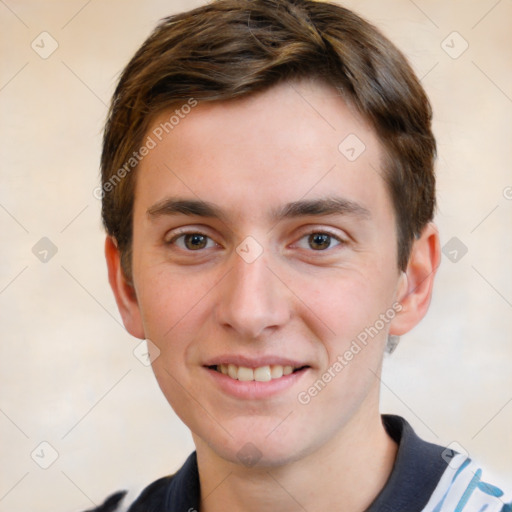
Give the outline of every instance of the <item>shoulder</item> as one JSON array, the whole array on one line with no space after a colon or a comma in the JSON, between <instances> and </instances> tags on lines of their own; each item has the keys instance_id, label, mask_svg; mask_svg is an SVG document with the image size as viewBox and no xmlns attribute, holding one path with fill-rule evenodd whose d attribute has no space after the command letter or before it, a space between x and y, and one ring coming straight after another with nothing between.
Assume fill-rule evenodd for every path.
<instances>
[{"instance_id":1,"label":"shoulder","mask_svg":"<svg viewBox=\"0 0 512 512\"><path fill-rule=\"evenodd\" d=\"M465 455L446 449L445 454L448 460L448 465L428 503L423 512L450 512L454 510L464 512L481 511L512 512L512 496L506 494L496 486L484 481L483 472L479 465Z\"/></svg>"},{"instance_id":2,"label":"shoulder","mask_svg":"<svg viewBox=\"0 0 512 512\"><path fill-rule=\"evenodd\" d=\"M144 489L136 501L132 504L128 510L128 512L159 512L164 505L168 489L174 475L170 475L159 479L154 482Z\"/></svg>"},{"instance_id":3,"label":"shoulder","mask_svg":"<svg viewBox=\"0 0 512 512\"><path fill-rule=\"evenodd\" d=\"M387 432L398 445L398 452L392 472L384 488L366 512L380 512L384 511L403 512L419 511L426 512L474 512L478 511L495 512L512 512L511 497L495 486L488 483L480 467L465 454L459 453L451 448L427 442L418 437L410 425L400 416L383 415L383 422Z\"/></svg>"},{"instance_id":4,"label":"shoulder","mask_svg":"<svg viewBox=\"0 0 512 512\"><path fill-rule=\"evenodd\" d=\"M196 452L193 452L178 471L172 475L161 478L157 480L144 489L137 499L128 510L128 512L161 512L164 510L172 510L173 512L194 510L199 508L200 491L199 478L197 463Z\"/></svg>"}]
</instances>

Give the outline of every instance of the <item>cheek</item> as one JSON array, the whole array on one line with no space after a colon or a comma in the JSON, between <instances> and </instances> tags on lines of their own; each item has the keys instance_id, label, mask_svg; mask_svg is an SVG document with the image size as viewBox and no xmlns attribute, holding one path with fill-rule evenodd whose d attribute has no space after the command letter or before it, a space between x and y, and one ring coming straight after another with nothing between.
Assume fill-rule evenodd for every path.
<instances>
[{"instance_id":1,"label":"cheek","mask_svg":"<svg viewBox=\"0 0 512 512\"><path fill-rule=\"evenodd\" d=\"M328 339L341 340L352 340L362 331L375 323L381 313L385 312L391 305L392 296L389 292L389 288L383 288L379 294L377 281L358 272L347 272L342 275L334 275L329 279L324 279L322 283L318 283L314 286L304 283L303 290L310 290L304 294L306 298L305 302L311 311L311 318L317 318L316 323L324 324Z\"/></svg>"},{"instance_id":2,"label":"cheek","mask_svg":"<svg viewBox=\"0 0 512 512\"><path fill-rule=\"evenodd\" d=\"M314 385L318 378L328 381L326 385L329 389L317 402L328 408L331 399L351 410L363 399L369 391L377 386L376 377L379 373L389 327L396 313L392 307L393 299L391 279L380 282L374 274L353 272L330 279L322 286L311 290L309 306L314 314L310 315L317 326L325 326L321 338L325 353L324 366L309 384ZM318 386L323 390L323 383Z\"/></svg>"},{"instance_id":3,"label":"cheek","mask_svg":"<svg viewBox=\"0 0 512 512\"><path fill-rule=\"evenodd\" d=\"M318 411L328 410L332 411L332 425L347 421L369 393L378 388L378 378L386 340L386 335L391 320L382 320L380 315L386 313L391 307L389 292L376 293L375 286L370 285L371 280L366 276L352 274L351 278L329 280L329 287L320 287L311 291L309 306L312 312L309 317L323 331L321 339L326 356L322 367L311 379L303 391L311 400L311 407Z\"/></svg>"},{"instance_id":4,"label":"cheek","mask_svg":"<svg viewBox=\"0 0 512 512\"><path fill-rule=\"evenodd\" d=\"M195 394L194 381L190 373L190 368L192 340L200 338L204 323L201 317L204 305L199 290L204 289L192 279L165 271L157 271L154 266L152 271L148 271L141 277L145 284L138 296L146 336L156 347L155 351L158 355L152 361L153 372L164 395L177 414L186 422L190 396L188 392Z\"/></svg>"},{"instance_id":5,"label":"cheek","mask_svg":"<svg viewBox=\"0 0 512 512\"><path fill-rule=\"evenodd\" d=\"M186 326L190 324L201 309L202 301L206 291L210 289L209 283L188 274L173 273L166 269L152 268L148 266L146 271L140 277L140 281L144 283L143 287L137 289L137 295L146 333L149 338L153 337L157 340L172 340L177 333L181 333Z\"/></svg>"}]
</instances>

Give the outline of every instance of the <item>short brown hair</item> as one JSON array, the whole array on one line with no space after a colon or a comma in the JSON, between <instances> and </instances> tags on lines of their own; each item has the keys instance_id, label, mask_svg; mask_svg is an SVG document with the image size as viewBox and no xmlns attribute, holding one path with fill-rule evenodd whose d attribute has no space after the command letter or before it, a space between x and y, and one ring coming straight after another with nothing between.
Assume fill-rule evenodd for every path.
<instances>
[{"instance_id":1,"label":"short brown hair","mask_svg":"<svg viewBox=\"0 0 512 512\"><path fill-rule=\"evenodd\" d=\"M140 147L153 119L164 110L193 100L199 102L227 100L252 94L287 80L315 78L335 87L343 98L373 127L384 148L383 172L397 219L398 265L402 270L406 268L413 240L433 217L435 202L434 164L436 145L431 129L432 110L426 94L403 54L373 26L351 11L335 4L308 0L218 0L199 8L163 19L124 69L114 94L105 130L101 162L102 178L102 216L107 233L117 241L125 274L131 280L131 256L133 209L137 161L133 160L131 167L126 165Z\"/></svg>"}]
</instances>

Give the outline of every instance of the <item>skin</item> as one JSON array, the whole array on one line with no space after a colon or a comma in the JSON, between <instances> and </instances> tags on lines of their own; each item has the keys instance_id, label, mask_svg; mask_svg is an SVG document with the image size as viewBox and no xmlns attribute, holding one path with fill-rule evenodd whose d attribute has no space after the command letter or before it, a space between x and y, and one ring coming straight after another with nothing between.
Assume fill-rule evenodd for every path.
<instances>
[{"instance_id":1,"label":"skin","mask_svg":"<svg viewBox=\"0 0 512 512\"><path fill-rule=\"evenodd\" d=\"M387 335L407 333L426 313L439 260L439 241L435 227L429 223L414 244L405 274L398 269L395 215L380 169L382 146L371 128L341 100L334 89L313 81L281 85L244 99L198 105L139 164L133 227L133 287L124 280L115 241L107 237L106 248L109 277L125 326L134 337L150 339L160 352L152 367L167 401L191 430L196 445L202 492L201 511L240 510L341 510L357 512L367 508L385 484L393 465L397 447L383 429L378 409L380 372ZM220 355L291 358L308 366L287 388L270 396L239 397L225 392L205 364ZM402 310L305 405L296 398L316 381L349 349L353 340L399 302ZM293 202L332 199L336 197L350 204L342 212L279 217L271 215ZM161 206L176 199L211 202L221 213L221 218L170 212ZM367 148L351 163L337 148L349 134L355 134ZM206 245L197 249L183 233L207 235L199 240ZM244 448L252 457L250 467L240 459L239 451ZM259 256L248 264L237 247ZM325 244L312 243L311 232L333 235L319 239ZM163 112L147 133L170 115ZM239 245L250 235L250 245Z\"/></svg>"}]
</instances>

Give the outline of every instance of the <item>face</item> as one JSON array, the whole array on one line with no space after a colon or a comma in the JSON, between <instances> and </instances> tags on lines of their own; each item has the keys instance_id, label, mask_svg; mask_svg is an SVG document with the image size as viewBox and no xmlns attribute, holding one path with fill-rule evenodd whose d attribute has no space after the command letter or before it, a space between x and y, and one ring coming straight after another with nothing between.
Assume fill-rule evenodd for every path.
<instances>
[{"instance_id":1,"label":"face","mask_svg":"<svg viewBox=\"0 0 512 512\"><path fill-rule=\"evenodd\" d=\"M152 367L165 397L196 437L219 456L237 463L247 456L269 465L295 460L331 443L352 423L378 415L378 376L387 335L398 316L402 280L397 264L397 240L393 208L380 171L382 148L372 129L350 110L331 87L309 82L280 85L247 99L197 105L159 142L154 132L173 112L162 113L148 132L158 143L139 164L134 211L133 240L133 269L134 297L129 330L150 340L159 350Z\"/></svg>"}]
</instances>

